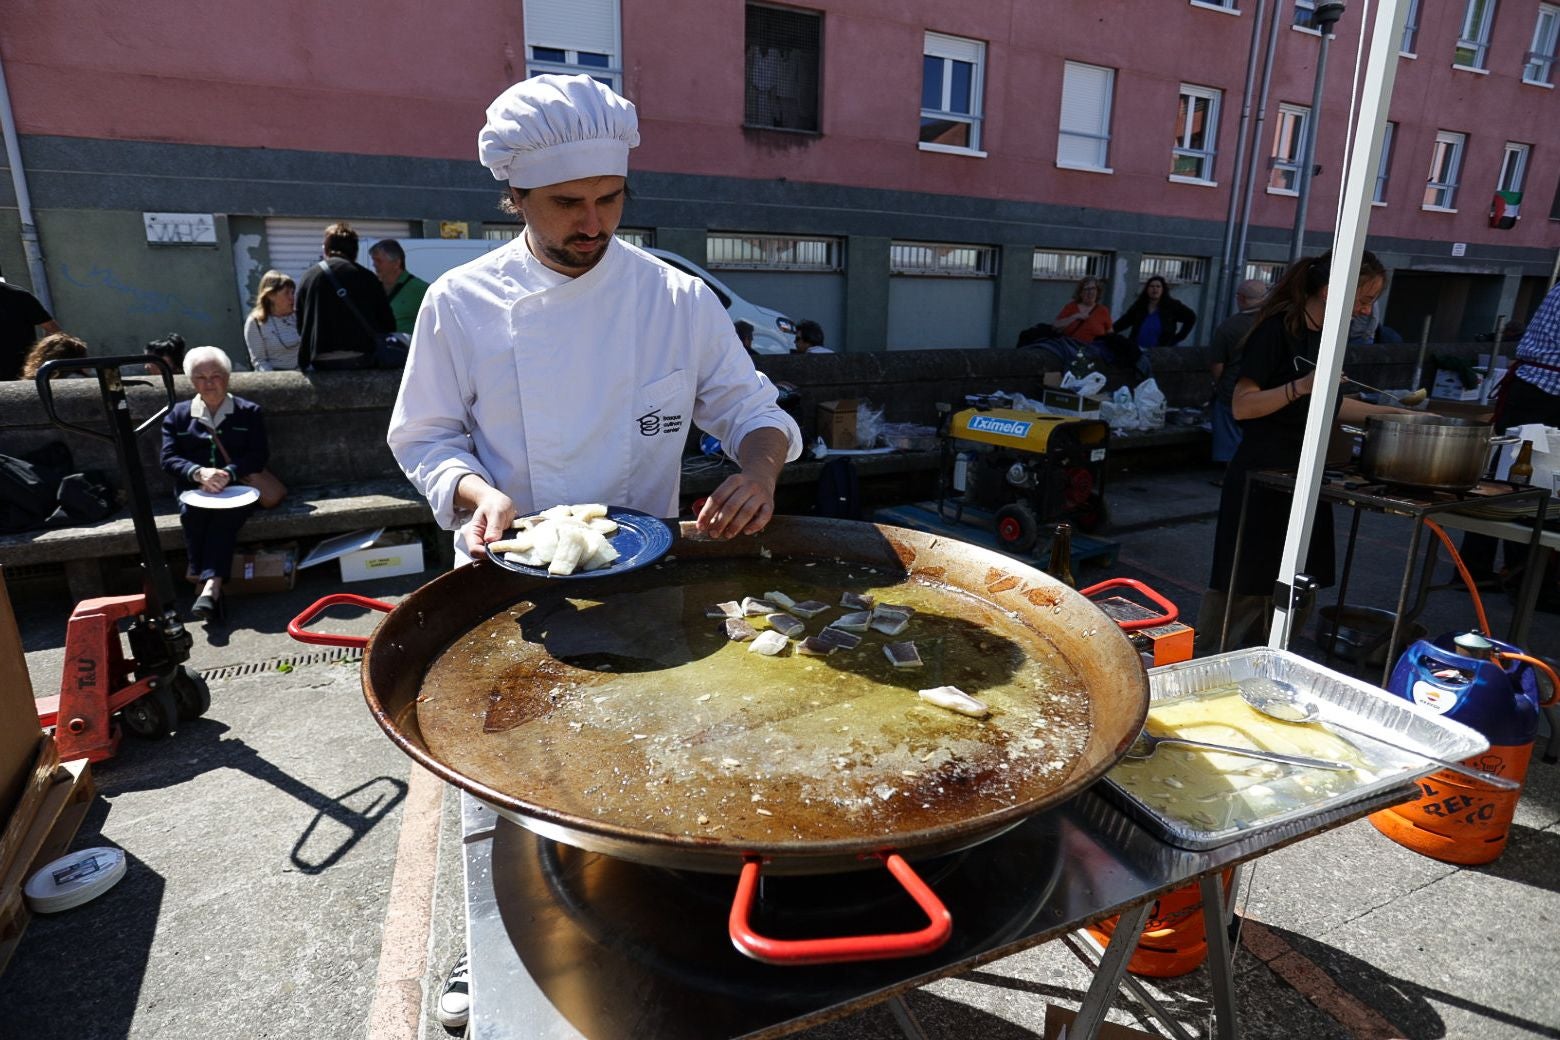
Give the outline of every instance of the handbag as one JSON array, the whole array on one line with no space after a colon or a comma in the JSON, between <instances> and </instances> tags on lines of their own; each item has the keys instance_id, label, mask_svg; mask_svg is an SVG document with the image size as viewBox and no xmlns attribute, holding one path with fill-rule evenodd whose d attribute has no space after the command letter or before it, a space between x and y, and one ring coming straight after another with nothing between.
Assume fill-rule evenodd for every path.
<instances>
[{"instance_id":1,"label":"handbag","mask_svg":"<svg viewBox=\"0 0 1560 1040\"><path fill-rule=\"evenodd\" d=\"M404 367L408 352L408 338L403 334L396 332L381 332L375 329L351 299L345 287L339 282L325 260L320 260L316 266L320 268L332 285L334 293L370 337L375 349L360 362L360 367L395 368Z\"/></svg>"},{"instance_id":2,"label":"handbag","mask_svg":"<svg viewBox=\"0 0 1560 1040\"><path fill-rule=\"evenodd\" d=\"M266 509L275 508L284 500L288 492L286 486L266 467L241 479L242 483L259 491L259 505ZM212 439L227 465L232 465L232 459L213 427Z\"/></svg>"}]
</instances>

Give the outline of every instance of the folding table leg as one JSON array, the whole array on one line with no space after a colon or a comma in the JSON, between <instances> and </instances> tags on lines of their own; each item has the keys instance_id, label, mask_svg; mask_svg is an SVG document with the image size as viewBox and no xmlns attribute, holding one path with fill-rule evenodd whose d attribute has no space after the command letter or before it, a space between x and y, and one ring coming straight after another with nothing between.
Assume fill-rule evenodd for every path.
<instances>
[{"instance_id":1,"label":"folding table leg","mask_svg":"<svg viewBox=\"0 0 1560 1040\"><path fill-rule=\"evenodd\" d=\"M929 1040L928 1035L920 1024L918 1020L901 996L893 996L887 1001L887 1005L903 1035L910 1040Z\"/></svg>"},{"instance_id":2,"label":"folding table leg","mask_svg":"<svg viewBox=\"0 0 1560 1040\"><path fill-rule=\"evenodd\" d=\"M1136 948L1154 902L1148 901L1121 914L1088 991L1068 1032L1069 1040L1094 1040L1126 972L1127 963Z\"/></svg>"},{"instance_id":3,"label":"folding table leg","mask_svg":"<svg viewBox=\"0 0 1560 1040\"><path fill-rule=\"evenodd\" d=\"M1220 1040L1234 1040L1239 1035L1233 983L1233 953L1222 880L1218 872L1201 878L1200 885L1208 949L1208 965L1211 983L1216 1025L1216 1037Z\"/></svg>"}]
</instances>

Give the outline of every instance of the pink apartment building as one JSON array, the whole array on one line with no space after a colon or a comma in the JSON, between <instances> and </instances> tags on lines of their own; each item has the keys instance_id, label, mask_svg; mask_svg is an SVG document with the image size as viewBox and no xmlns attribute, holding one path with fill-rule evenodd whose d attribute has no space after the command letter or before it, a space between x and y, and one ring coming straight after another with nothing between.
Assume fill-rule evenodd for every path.
<instances>
[{"instance_id":1,"label":"pink apartment building","mask_svg":"<svg viewBox=\"0 0 1560 1040\"><path fill-rule=\"evenodd\" d=\"M634 154L625 235L690 257L748 299L823 323L831 344L850 350L1011 345L1020 329L1053 316L1083 272L1102 276L1117 314L1153 272L1204 317L1188 342L1201 342L1225 308L1218 298L1254 21L1279 16L1270 87L1255 145L1249 245L1237 274L1275 275L1289 254L1301 133L1310 113L1320 35L1307 27L1315 0L1000 0L956 6L919 0L836 0L790 5L719 0L479 0L447 6L388 0L366 17L328 18L305 0L246 6L58 1L11 5L0 28L0 53L20 149L5 160L28 189L49 292L60 319L103 349L132 349L169 331L235 348L249 296L265 268L301 269L315 258L323 225L347 218L371 237L504 237L515 232L497 210L498 188L474 157L485 104L511 81L539 71L583 71L609 81L639 106L643 144ZM1394 273L1381 316L1411 337L1428 315L1434 339L1464 338L1535 309L1560 250L1560 72L1555 62L1560 6L1535 0L1412 0L1402 39L1388 146L1378 172L1370 242ZM1306 251L1325 249L1337 202L1364 3L1354 2L1338 24L1326 68ZM17 197L9 175L0 185L0 272L30 284ZM1498 191L1510 224L1490 217Z\"/></svg>"}]
</instances>

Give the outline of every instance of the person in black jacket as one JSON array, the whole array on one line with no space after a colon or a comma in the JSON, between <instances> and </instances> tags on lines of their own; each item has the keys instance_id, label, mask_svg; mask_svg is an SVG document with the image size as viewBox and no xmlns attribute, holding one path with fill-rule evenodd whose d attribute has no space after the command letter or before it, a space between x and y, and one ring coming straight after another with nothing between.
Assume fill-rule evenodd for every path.
<instances>
[{"instance_id":1,"label":"person in black jacket","mask_svg":"<svg viewBox=\"0 0 1560 1040\"><path fill-rule=\"evenodd\" d=\"M322 370L372 368L384 336L396 331L395 319L383 287L374 273L356 263L359 246L358 232L344 222L326 227L323 243L324 258L305 273L297 286L295 307L300 338L298 367Z\"/></svg>"},{"instance_id":2,"label":"person in black jacket","mask_svg":"<svg viewBox=\"0 0 1560 1040\"><path fill-rule=\"evenodd\" d=\"M1114 325L1115 332L1125 334L1130 344L1143 349L1156 346L1172 346L1180 343L1188 336L1196 321L1196 316L1192 309L1174 299L1164 278L1154 274L1145 283L1139 296Z\"/></svg>"},{"instance_id":3,"label":"person in black jacket","mask_svg":"<svg viewBox=\"0 0 1560 1040\"><path fill-rule=\"evenodd\" d=\"M215 494L239 485L248 477L266 467L269 451L264 419L259 405L228 393L231 360L218 347L202 346L187 352L183 370L195 385L196 397L176 404L162 422L161 468L175 478L180 492L197 489ZM238 532L254 505L233 508L207 508L189 505L180 500L180 518L189 560L189 574L203 586L191 610L196 618L222 617L222 583L229 578Z\"/></svg>"}]
</instances>

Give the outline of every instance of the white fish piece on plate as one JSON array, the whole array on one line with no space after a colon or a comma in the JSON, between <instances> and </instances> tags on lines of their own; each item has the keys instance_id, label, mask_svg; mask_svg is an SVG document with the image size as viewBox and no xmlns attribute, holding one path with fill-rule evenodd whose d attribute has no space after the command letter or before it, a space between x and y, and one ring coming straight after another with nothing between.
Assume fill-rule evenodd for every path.
<instances>
[{"instance_id":1,"label":"white fish piece on plate","mask_svg":"<svg viewBox=\"0 0 1560 1040\"><path fill-rule=\"evenodd\" d=\"M543 523L533 529L532 550L543 565L550 563L556 552L558 536L562 529L559 525L551 523Z\"/></svg>"},{"instance_id":2,"label":"white fish piece on plate","mask_svg":"<svg viewBox=\"0 0 1560 1040\"><path fill-rule=\"evenodd\" d=\"M896 614L891 612L880 616L873 616L870 620L870 628L889 636L895 636L903 632L909 622L908 616Z\"/></svg>"},{"instance_id":3,"label":"white fish piece on plate","mask_svg":"<svg viewBox=\"0 0 1560 1040\"><path fill-rule=\"evenodd\" d=\"M558 505L542 511L537 515L540 519L550 521L573 519L573 506L567 505Z\"/></svg>"},{"instance_id":4,"label":"white fish piece on plate","mask_svg":"<svg viewBox=\"0 0 1560 1040\"><path fill-rule=\"evenodd\" d=\"M745 642L754 640L758 634L757 630L744 618L738 617L727 617L724 622L724 630L727 636L727 640Z\"/></svg>"},{"instance_id":5,"label":"white fish piece on plate","mask_svg":"<svg viewBox=\"0 0 1560 1040\"><path fill-rule=\"evenodd\" d=\"M735 601L726 601L705 607L705 616L712 618L735 618L745 616L741 605Z\"/></svg>"},{"instance_id":6,"label":"white fish piece on plate","mask_svg":"<svg viewBox=\"0 0 1560 1040\"><path fill-rule=\"evenodd\" d=\"M850 610L870 610L874 603L874 597L867 594L860 594L847 590L842 593L839 605Z\"/></svg>"},{"instance_id":7,"label":"white fish piece on plate","mask_svg":"<svg viewBox=\"0 0 1560 1040\"><path fill-rule=\"evenodd\" d=\"M965 715L978 718L987 716L990 710L987 705L963 692L956 687L951 685L937 687L918 691L918 696L923 700L936 706Z\"/></svg>"},{"instance_id":8,"label":"white fish piece on plate","mask_svg":"<svg viewBox=\"0 0 1560 1040\"><path fill-rule=\"evenodd\" d=\"M777 631L770 630L761 633L749 643L748 648L749 652L755 652L767 656L774 656L780 653L785 649L789 642L786 637Z\"/></svg>"},{"instance_id":9,"label":"white fish piece on plate","mask_svg":"<svg viewBox=\"0 0 1560 1040\"><path fill-rule=\"evenodd\" d=\"M590 518L585 522L591 530L606 536L610 536L618 530L620 525L616 521L604 516Z\"/></svg>"},{"instance_id":10,"label":"white fish piece on plate","mask_svg":"<svg viewBox=\"0 0 1560 1040\"><path fill-rule=\"evenodd\" d=\"M806 627L803 622L787 613L773 613L765 616L765 620L773 630L779 632L788 638L798 638L805 633Z\"/></svg>"},{"instance_id":11,"label":"white fish piece on plate","mask_svg":"<svg viewBox=\"0 0 1560 1040\"><path fill-rule=\"evenodd\" d=\"M510 537L497 540L487 544L488 551L495 553L521 553L530 551L535 545L535 536L530 529L525 529Z\"/></svg>"},{"instance_id":12,"label":"white fish piece on plate","mask_svg":"<svg viewBox=\"0 0 1560 1040\"><path fill-rule=\"evenodd\" d=\"M907 642L888 643L883 646L884 654L896 668L920 668L923 663L913 642Z\"/></svg>"},{"instance_id":13,"label":"white fish piece on plate","mask_svg":"<svg viewBox=\"0 0 1560 1040\"><path fill-rule=\"evenodd\" d=\"M512 562L525 566L536 567L545 567L550 561L542 559L540 555L533 548L522 552L512 551L505 553L505 558Z\"/></svg>"},{"instance_id":14,"label":"white fish piece on plate","mask_svg":"<svg viewBox=\"0 0 1560 1040\"><path fill-rule=\"evenodd\" d=\"M783 610L788 610L795 605L795 600L784 593L776 591L768 591L763 594L764 599L775 604Z\"/></svg>"},{"instance_id":15,"label":"white fish piece on plate","mask_svg":"<svg viewBox=\"0 0 1560 1040\"><path fill-rule=\"evenodd\" d=\"M804 618L811 618L831 608L830 605L816 600L808 600L788 605L785 609L797 616Z\"/></svg>"},{"instance_id":16,"label":"white fish piece on plate","mask_svg":"<svg viewBox=\"0 0 1560 1040\"><path fill-rule=\"evenodd\" d=\"M620 554L606 538L593 532L587 532L601 539L599 543L591 552L588 558L582 562L582 569L589 571L606 567L619 558Z\"/></svg>"},{"instance_id":17,"label":"white fish piece on plate","mask_svg":"<svg viewBox=\"0 0 1560 1040\"><path fill-rule=\"evenodd\" d=\"M578 504L569 507L573 518L587 522L595 518L606 518L609 508L604 504L590 503L592 504Z\"/></svg>"},{"instance_id":18,"label":"white fish piece on plate","mask_svg":"<svg viewBox=\"0 0 1560 1040\"><path fill-rule=\"evenodd\" d=\"M745 597L741 603L743 613L747 616L753 616L774 613L779 609L777 605L766 600L753 597Z\"/></svg>"},{"instance_id":19,"label":"white fish piece on plate","mask_svg":"<svg viewBox=\"0 0 1560 1040\"><path fill-rule=\"evenodd\" d=\"M827 656L840 647L820 636L807 637L796 644L797 651L801 654L811 656Z\"/></svg>"},{"instance_id":20,"label":"white fish piece on plate","mask_svg":"<svg viewBox=\"0 0 1560 1040\"><path fill-rule=\"evenodd\" d=\"M573 573L579 566L586 554L586 529L566 525L558 532L556 548L548 568L549 573L556 575L567 575Z\"/></svg>"},{"instance_id":21,"label":"white fish piece on plate","mask_svg":"<svg viewBox=\"0 0 1560 1040\"><path fill-rule=\"evenodd\" d=\"M871 618L867 611L863 610L843 615L832 622L829 627L855 633L866 633Z\"/></svg>"}]
</instances>

